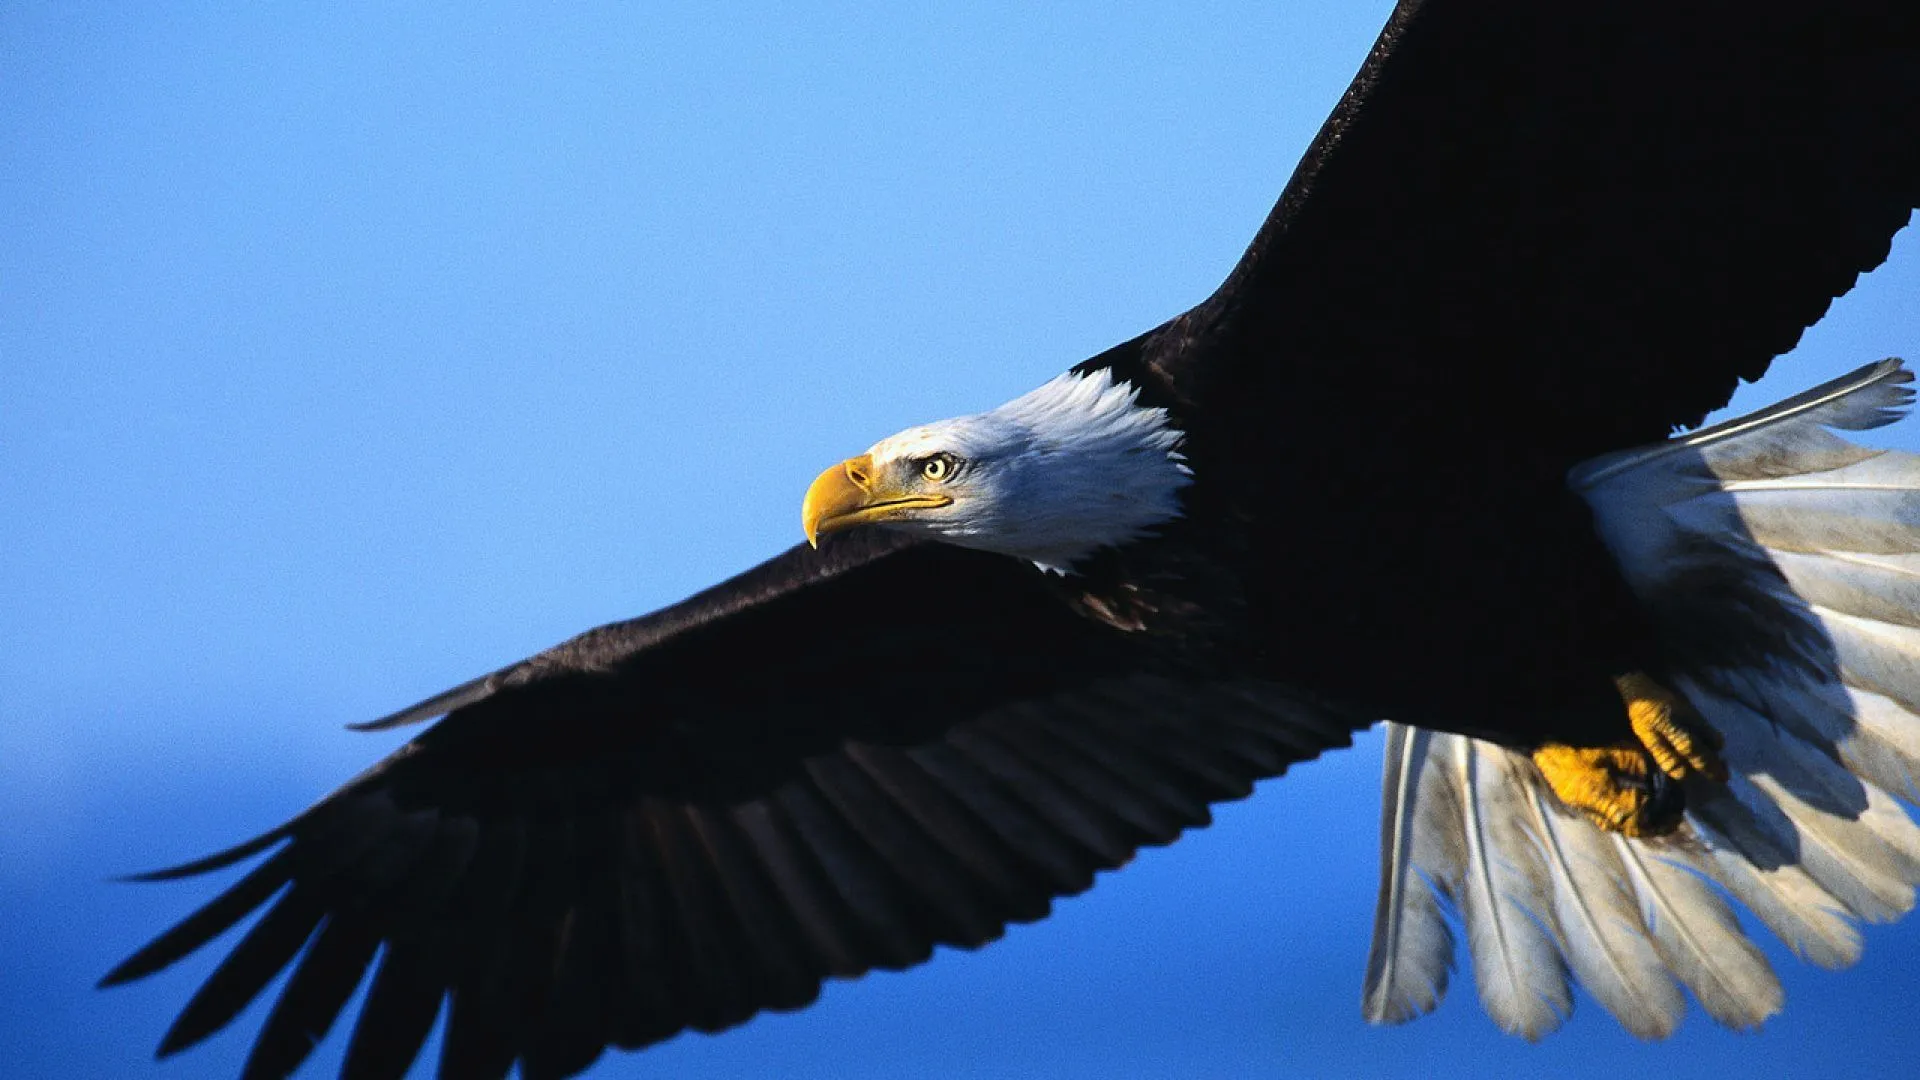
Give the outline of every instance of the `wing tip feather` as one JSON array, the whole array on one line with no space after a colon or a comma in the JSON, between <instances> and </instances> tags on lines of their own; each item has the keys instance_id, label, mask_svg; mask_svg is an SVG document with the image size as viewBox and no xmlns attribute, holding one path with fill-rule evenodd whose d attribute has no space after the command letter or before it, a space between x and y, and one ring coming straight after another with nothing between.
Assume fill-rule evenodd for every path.
<instances>
[{"instance_id":1,"label":"wing tip feather","mask_svg":"<svg viewBox=\"0 0 1920 1080\"><path fill-rule=\"evenodd\" d=\"M365 733L390 730L437 718L484 699L493 693L498 684L496 672L466 682L388 715L372 720L344 725L349 730Z\"/></svg>"},{"instance_id":2,"label":"wing tip feather","mask_svg":"<svg viewBox=\"0 0 1920 1080\"><path fill-rule=\"evenodd\" d=\"M178 880L202 875L228 867L266 850L287 838L295 822L289 823L228 848L189 862L168 867L112 877L110 882L136 884Z\"/></svg>"}]
</instances>

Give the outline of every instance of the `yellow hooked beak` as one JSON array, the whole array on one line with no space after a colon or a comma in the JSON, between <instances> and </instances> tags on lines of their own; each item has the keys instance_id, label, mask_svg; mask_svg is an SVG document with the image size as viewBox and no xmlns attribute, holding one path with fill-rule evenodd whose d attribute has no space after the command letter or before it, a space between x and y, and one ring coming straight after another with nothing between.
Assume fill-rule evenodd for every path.
<instances>
[{"instance_id":1,"label":"yellow hooked beak","mask_svg":"<svg viewBox=\"0 0 1920 1080\"><path fill-rule=\"evenodd\" d=\"M952 497L903 488L897 479L882 476L869 455L863 454L826 469L816 479L807 491L802 507L802 526L809 544L817 547L819 536L864 524L892 520L907 516L914 510L943 507L953 502Z\"/></svg>"}]
</instances>

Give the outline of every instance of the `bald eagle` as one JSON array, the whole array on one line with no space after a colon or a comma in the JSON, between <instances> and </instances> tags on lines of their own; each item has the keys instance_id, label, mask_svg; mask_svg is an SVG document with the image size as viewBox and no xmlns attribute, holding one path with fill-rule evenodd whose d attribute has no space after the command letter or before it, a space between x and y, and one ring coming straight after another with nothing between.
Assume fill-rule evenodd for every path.
<instances>
[{"instance_id":1,"label":"bald eagle","mask_svg":"<svg viewBox=\"0 0 1920 1080\"><path fill-rule=\"evenodd\" d=\"M1908 372L1887 360L1743 419L1688 433L1878 262L1920 199L1920 9L1907 0L1562 4L1404 0L1238 265L1200 305L992 411L908 429L824 470L800 501L804 543L670 608L599 628L365 726L434 724L278 829L149 879L183 878L257 859L245 876L108 974L111 985L156 972L262 911L162 1039L167 1055L217 1031L290 967L246 1066L250 1076L293 1071L373 970L346 1056L352 1076L401 1075L444 1010L443 1076L569 1076L602 1054L807 1004L827 978L918 965L940 944L974 948L1209 817L1211 807L1387 718L1381 892L1362 1005L1369 1020L1397 1023L1437 1006L1455 950L1446 910L1462 918L1484 1005L1503 1028L1536 1037L1565 1016L1576 979L1635 1035L1670 1032L1689 989L1717 1021L1749 1027L1779 1008L1778 984L1731 914L1733 897L1814 963L1841 965L1859 953L1855 922L1903 915L1920 880L1920 831L1899 806L1920 766L1920 458L1864 448L1835 433L1888 424L1909 405Z\"/></svg>"}]
</instances>

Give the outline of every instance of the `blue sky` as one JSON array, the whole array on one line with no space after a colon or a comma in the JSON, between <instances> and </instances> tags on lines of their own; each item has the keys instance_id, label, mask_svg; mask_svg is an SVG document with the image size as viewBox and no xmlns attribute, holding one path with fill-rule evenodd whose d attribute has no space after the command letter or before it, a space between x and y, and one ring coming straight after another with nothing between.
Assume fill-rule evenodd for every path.
<instances>
[{"instance_id":1,"label":"blue sky","mask_svg":"<svg viewBox=\"0 0 1920 1080\"><path fill-rule=\"evenodd\" d=\"M231 1074L263 1009L203 1049L155 1067L150 1048L213 958L111 994L90 989L107 966L210 893L213 884L119 887L106 877L200 854L281 820L398 742L340 730L596 624L656 607L797 541L799 496L818 469L907 424L992 405L1186 307L1209 291L1238 255L1386 16L1384 1L1115 8L1111 5L737 5L478 6L398 13L384 5L7 5L0 28L0 676L0 1054L23 1075L193 1077ZM1357 1003L1373 894L1379 741L1368 735L1354 751L1308 766L988 950L831 988L815 1009L601 1063L605 1076L1621 1076L1876 1074L1920 1058L1920 922L1870 932L1866 960L1844 974L1809 971L1775 949L1790 1005L1761 1035L1729 1036L1697 1015L1667 1044L1636 1044L1585 999L1567 1030L1534 1048L1496 1033L1461 983L1439 1015L1395 1031L1364 1026ZM1756 405L1887 353L1920 353L1920 241L1911 238L1742 403ZM343 1023L309 1072L336 1068ZM1914 447L1916 422L1886 438Z\"/></svg>"}]
</instances>

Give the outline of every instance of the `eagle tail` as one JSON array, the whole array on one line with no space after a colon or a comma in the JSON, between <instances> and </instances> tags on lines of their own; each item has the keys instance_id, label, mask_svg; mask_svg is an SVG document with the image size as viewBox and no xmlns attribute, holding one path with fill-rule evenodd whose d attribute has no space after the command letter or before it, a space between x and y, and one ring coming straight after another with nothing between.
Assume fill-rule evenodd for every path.
<instances>
[{"instance_id":1,"label":"eagle tail","mask_svg":"<svg viewBox=\"0 0 1920 1080\"><path fill-rule=\"evenodd\" d=\"M1920 830L1897 799L1920 801L1920 455L1862 448L1834 433L1890 424L1910 406L1912 374L1888 359L1747 417L1581 465L1570 478L1660 636L1667 676L1723 738L1729 783L1689 780L1685 821L1671 836L1634 840L1605 832L1561 808L1526 755L1460 736L1388 725L1383 799L1382 878L1362 1008L1371 1022L1399 1023L1432 1010L1444 995L1455 949L1447 908L1464 923L1483 1004L1502 1029L1536 1039L1565 1021L1575 979L1632 1034L1653 1039L1672 1033L1684 1013L1683 986L1717 1022L1740 1030L1758 1025L1782 1006L1781 984L1728 901L1738 901L1800 958L1825 968L1847 967L1861 956L1860 922L1893 921L1911 910L1920 876Z\"/></svg>"}]
</instances>

